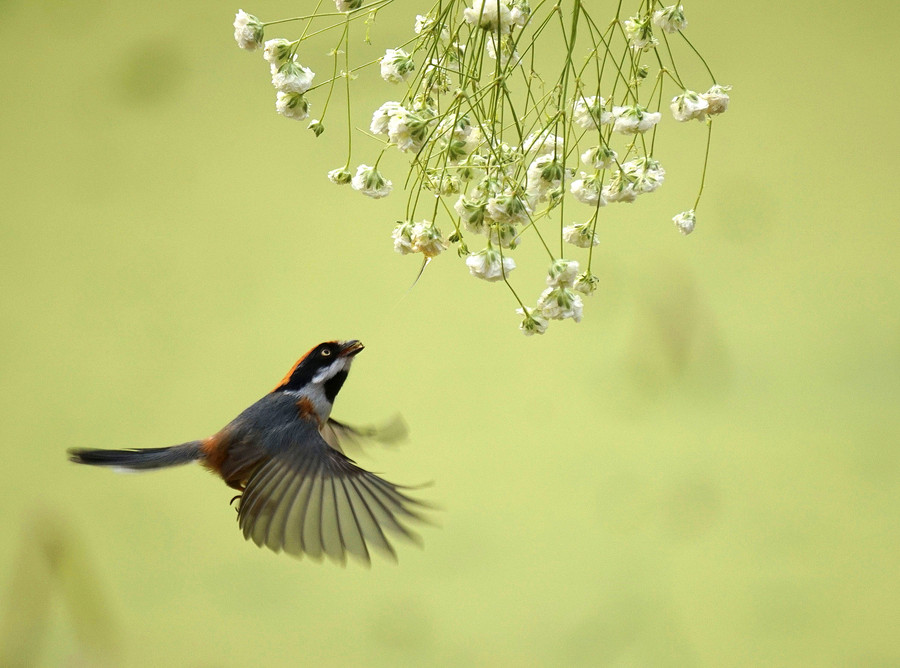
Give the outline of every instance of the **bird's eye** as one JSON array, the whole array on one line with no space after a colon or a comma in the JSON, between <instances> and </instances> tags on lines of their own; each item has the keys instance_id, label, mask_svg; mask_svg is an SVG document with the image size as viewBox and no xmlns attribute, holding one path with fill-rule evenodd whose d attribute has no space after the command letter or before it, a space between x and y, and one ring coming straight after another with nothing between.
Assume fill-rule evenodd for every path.
<instances>
[{"instance_id":1,"label":"bird's eye","mask_svg":"<svg viewBox=\"0 0 900 668\"><path fill-rule=\"evenodd\" d=\"M329 357L332 353L331 349L326 348L321 351L321 355L324 357Z\"/></svg>"}]
</instances>

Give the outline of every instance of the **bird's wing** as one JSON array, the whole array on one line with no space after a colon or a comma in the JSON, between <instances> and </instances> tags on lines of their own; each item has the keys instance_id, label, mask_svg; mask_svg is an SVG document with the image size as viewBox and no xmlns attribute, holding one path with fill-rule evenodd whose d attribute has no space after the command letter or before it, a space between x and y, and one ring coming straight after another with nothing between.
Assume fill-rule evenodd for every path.
<instances>
[{"instance_id":1,"label":"bird's wing","mask_svg":"<svg viewBox=\"0 0 900 668\"><path fill-rule=\"evenodd\" d=\"M289 443L272 454L251 476L240 499L238 520L245 538L253 540L257 545L299 556L304 554L319 560L323 555L344 564L347 552L368 564L371 547L395 559L396 555L388 539L388 533L420 543L419 536L405 526L404 522L419 520L427 521L416 509L428 506L406 495L404 489L360 468L352 460L330 447L317 433L306 431L301 442Z\"/></svg>"},{"instance_id":2,"label":"bird's wing","mask_svg":"<svg viewBox=\"0 0 900 668\"><path fill-rule=\"evenodd\" d=\"M344 453L344 447L350 445L359 450L363 441L373 441L385 444L391 444L406 438L407 434L406 423L398 413L386 422L378 425L356 426L349 425L330 418L326 422L320 429L320 433L325 441L333 448Z\"/></svg>"}]
</instances>

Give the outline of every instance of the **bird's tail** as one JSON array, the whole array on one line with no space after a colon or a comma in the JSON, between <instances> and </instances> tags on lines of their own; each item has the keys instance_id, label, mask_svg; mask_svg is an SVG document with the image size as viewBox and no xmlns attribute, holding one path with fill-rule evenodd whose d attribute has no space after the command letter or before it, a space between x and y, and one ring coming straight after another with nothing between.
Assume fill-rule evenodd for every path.
<instances>
[{"instance_id":1,"label":"bird's tail","mask_svg":"<svg viewBox=\"0 0 900 668\"><path fill-rule=\"evenodd\" d=\"M94 449L72 449L68 450L70 461L77 463L136 471L167 467L185 464L201 458L203 454L201 441L193 441L178 445L160 448L116 450Z\"/></svg>"}]
</instances>

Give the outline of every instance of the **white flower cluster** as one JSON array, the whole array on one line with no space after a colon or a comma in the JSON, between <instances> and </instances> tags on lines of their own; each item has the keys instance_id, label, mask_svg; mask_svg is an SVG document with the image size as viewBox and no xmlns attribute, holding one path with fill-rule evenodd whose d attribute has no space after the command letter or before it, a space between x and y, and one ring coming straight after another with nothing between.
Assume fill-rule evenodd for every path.
<instances>
[{"instance_id":1,"label":"white flower cluster","mask_svg":"<svg viewBox=\"0 0 900 668\"><path fill-rule=\"evenodd\" d=\"M646 50L656 46L660 43L653 35L650 16L634 16L624 21L624 28L625 34L634 50Z\"/></svg>"},{"instance_id":2,"label":"white flower cluster","mask_svg":"<svg viewBox=\"0 0 900 668\"><path fill-rule=\"evenodd\" d=\"M500 251L490 246L477 253L470 254L466 259L466 263L472 275L490 282L494 282L506 278L516 267L515 261L510 257L502 255Z\"/></svg>"},{"instance_id":3,"label":"white flower cluster","mask_svg":"<svg viewBox=\"0 0 900 668\"><path fill-rule=\"evenodd\" d=\"M305 95L311 87L315 74L308 68L301 64L295 51L296 43L280 38L268 40L263 44L264 34L264 25L258 18L239 9L234 21L235 39L240 47L249 50L254 50L263 45L263 58L269 63L272 84L276 90L276 112L287 118L295 120L303 120L308 118L311 105Z\"/></svg>"},{"instance_id":4,"label":"white flower cluster","mask_svg":"<svg viewBox=\"0 0 900 668\"><path fill-rule=\"evenodd\" d=\"M363 0L335 0L336 8L338 12L350 12L354 10L359 9L363 4Z\"/></svg>"},{"instance_id":5,"label":"white flower cluster","mask_svg":"<svg viewBox=\"0 0 900 668\"><path fill-rule=\"evenodd\" d=\"M732 86L714 85L705 93L699 94L693 91L688 90L673 98L670 106L674 119L680 122L684 122L695 119L703 121L709 116L717 115L723 113L727 110L729 102L728 92Z\"/></svg>"},{"instance_id":6,"label":"white flower cluster","mask_svg":"<svg viewBox=\"0 0 900 668\"><path fill-rule=\"evenodd\" d=\"M504 0L474 0L471 8L466 8L463 13L465 22L483 29L492 33L509 34L515 26L523 26L527 23L531 9L526 1L514 2L508 2Z\"/></svg>"},{"instance_id":7,"label":"white flower cluster","mask_svg":"<svg viewBox=\"0 0 900 668\"><path fill-rule=\"evenodd\" d=\"M351 182L353 188L361 193L374 199L379 199L387 196L392 191L392 182L384 177L375 167L362 164L357 169L356 175L352 177ZM341 170L332 170L329 174L330 179L333 173L336 177L331 179L337 183L345 182L343 174Z\"/></svg>"},{"instance_id":8,"label":"white flower cluster","mask_svg":"<svg viewBox=\"0 0 900 668\"><path fill-rule=\"evenodd\" d=\"M401 49L387 49L384 56L380 59L381 67L381 75L384 80L393 83L400 83L408 79L415 69L415 65L409 54Z\"/></svg>"},{"instance_id":9,"label":"white flower cluster","mask_svg":"<svg viewBox=\"0 0 900 668\"><path fill-rule=\"evenodd\" d=\"M237 13L233 24L234 28L234 37L240 48L252 51L257 49L262 43L264 33L264 29L263 25L258 18L245 12L241 9Z\"/></svg>"},{"instance_id":10,"label":"white flower cluster","mask_svg":"<svg viewBox=\"0 0 900 668\"><path fill-rule=\"evenodd\" d=\"M430 221L424 220L417 222L404 221L397 224L392 233L395 251L402 254L421 253L428 258L435 257L448 247L448 244L437 227Z\"/></svg>"},{"instance_id":11,"label":"white flower cluster","mask_svg":"<svg viewBox=\"0 0 900 668\"><path fill-rule=\"evenodd\" d=\"M416 17L412 39L355 68L349 64L349 37L354 11L380 13L391 2L364 4L362 0L335 0L336 11L349 14L330 27L343 34L335 49L333 76L321 84L329 90L321 115L326 115L336 80L346 80L347 90L367 65L377 64L382 79L395 87L393 96L372 113L368 133L383 142L382 152L395 148L411 161L405 219L394 226L391 236L396 253L434 258L454 244L473 278L507 285L520 303L521 329L526 335L543 333L551 320L582 320L583 296L593 294L600 280L590 270L597 257L591 250L602 242L607 205L635 202L640 196L658 191L667 174L654 151L663 116L658 103L674 81L680 89L668 105L675 121L710 120L728 109L730 87L714 83L704 94L684 88L673 58L673 36L688 27L682 5L642 4L628 19L614 20L608 33L588 56L587 63L627 63L627 69L606 65L583 67L576 77L562 76L579 58L569 51L559 70L545 70L560 54L537 46L542 31L561 29L566 44L574 43L576 24L585 21L587 35L606 23L592 3L582 3L570 21L556 21L550 13L562 11L558 4L537 4L534 17L528 0L458 0L457 8ZM303 41L323 30L314 30L295 41L279 38L264 41L264 22L240 10L234 19L235 39L242 49L262 48L276 89L276 112L290 119L303 120L309 117L314 72L300 63L297 51ZM552 258L545 288L532 308L523 305L510 278L517 267L516 248L533 238ZM393 183L379 168L379 156L371 164L345 165L327 172L328 179L376 200L392 194ZM694 231L697 203L671 219L683 235ZM587 257L584 272L576 259L557 258L557 253L568 257L582 252ZM317 135L324 131L323 121L315 118L308 126ZM444 237L437 223L451 233Z\"/></svg>"},{"instance_id":12,"label":"white flower cluster","mask_svg":"<svg viewBox=\"0 0 900 668\"><path fill-rule=\"evenodd\" d=\"M587 278L589 274L579 274L579 263L573 260L559 259L551 263L546 281L548 287L541 293L534 308L522 307L515 311L523 318L519 328L525 335L542 334L546 331L549 320L562 320L570 318L578 323L582 318L583 304L582 297L578 292L590 293L594 289L587 290L580 287L586 284L595 285L596 281L595 277Z\"/></svg>"},{"instance_id":13,"label":"white flower cluster","mask_svg":"<svg viewBox=\"0 0 900 668\"><path fill-rule=\"evenodd\" d=\"M671 34L684 29L687 25L687 21L684 14L682 5L678 4L665 7L653 13L652 20L653 24L665 32Z\"/></svg>"}]
</instances>

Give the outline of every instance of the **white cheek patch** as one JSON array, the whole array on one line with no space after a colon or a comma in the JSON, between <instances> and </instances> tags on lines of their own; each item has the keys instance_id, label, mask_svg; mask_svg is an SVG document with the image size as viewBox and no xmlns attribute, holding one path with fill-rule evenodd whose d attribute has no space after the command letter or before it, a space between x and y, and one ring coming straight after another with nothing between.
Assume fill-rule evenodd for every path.
<instances>
[{"instance_id":1,"label":"white cheek patch","mask_svg":"<svg viewBox=\"0 0 900 668\"><path fill-rule=\"evenodd\" d=\"M319 370L312 379L312 384L320 384L332 378L338 373L348 368L352 359L344 357L336 359L332 364Z\"/></svg>"}]
</instances>

